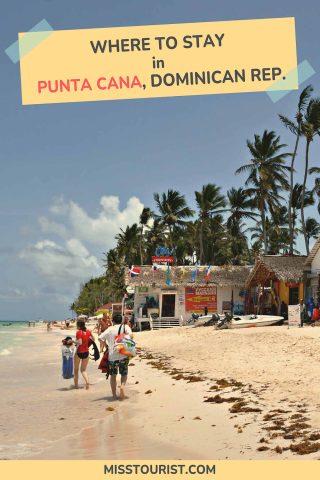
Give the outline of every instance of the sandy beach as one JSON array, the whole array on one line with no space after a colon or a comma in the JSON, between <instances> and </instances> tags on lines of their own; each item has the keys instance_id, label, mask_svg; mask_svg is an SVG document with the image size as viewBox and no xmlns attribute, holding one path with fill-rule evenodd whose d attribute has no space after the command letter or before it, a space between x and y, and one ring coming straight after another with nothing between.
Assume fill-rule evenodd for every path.
<instances>
[{"instance_id":1,"label":"sandy beach","mask_svg":"<svg viewBox=\"0 0 320 480\"><path fill-rule=\"evenodd\" d=\"M63 332L47 332L41 326L20 333L27 338L15 347L14 354L1 356L0 371L4 392L0 400L1 422L0 458L75 459L307 459L320 459L320 390L319 377L320 355L320 328L290 329L279 327L217 331L211 328L183 328L137 333L135 337L141 350L139 355L131 361L127 393L129 398L123 402L111 401L109 385L92 360L88 369L91 386L89 391L69 389L72 381L62 379L60 343Z\"/></svg>"}]
</instances>

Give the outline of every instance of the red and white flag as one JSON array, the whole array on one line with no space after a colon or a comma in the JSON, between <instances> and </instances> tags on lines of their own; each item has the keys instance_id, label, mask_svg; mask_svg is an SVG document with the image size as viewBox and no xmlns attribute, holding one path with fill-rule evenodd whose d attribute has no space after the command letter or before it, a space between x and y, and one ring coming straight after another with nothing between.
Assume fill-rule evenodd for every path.
<instances>
[{"instance_id":1,"label":"red and white flag","mask_svg":"<svg viewBox=\"0 0 320 480\"><path fill-rule=\"evenodd\" d=\"M210 277L211 273L211 265L209 265L206 272L206 279L205 277L206 282L209 282Z\"/></svg>"},{"instance_id":2,"label":"red and white flag","mask_svg":"<svg viewBox=\"0 0 320 480\"><path fill-rule=\"evenodd\" d=\"M139 267L135 267L133 264L130 269L129 267L128 275L132 277L135 277L139 275L140 273L140 269Z\"/></svg>"}]
</instances>

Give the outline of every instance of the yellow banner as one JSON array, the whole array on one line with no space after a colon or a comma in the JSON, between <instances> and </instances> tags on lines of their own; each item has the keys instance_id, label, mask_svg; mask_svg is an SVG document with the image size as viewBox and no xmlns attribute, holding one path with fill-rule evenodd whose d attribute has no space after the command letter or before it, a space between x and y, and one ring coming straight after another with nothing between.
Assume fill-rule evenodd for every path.
<instances>
[{"instance_id":1,"label":"yellow banner","mask_svg":"<svg viewBox=\"0 0 320 480\"><path fill-rule=\"evenodd\" d=\"M295 30L294 18L277 18L271 19L162 25L55 31L44 37L43 32L19 33L22 104L36 104L159 97L265 91L271 88L278 90L290 90L298 88Z\"/></svg>"},{"instance_id":2,"label":"yellow banner","mask_svg":"<svg viewBox=\"0 0 320 480\"><path fill-rule=\"evenodd\" d=\"M57 478L71 478L97 480L190 480L276 480L300 480L305 477L309 480L318 479L320 474L320 464L316 461L291 461L285 460L281 461L235 461L231 460L225 461L168 461L162 460L144 461L140 460L122 461L78 461L66 460L60 461L32 460L28 461L19 460L15 461L1 461L0 466L0 474L3 479L57 480Z\"/></svg>"}]
</instances>

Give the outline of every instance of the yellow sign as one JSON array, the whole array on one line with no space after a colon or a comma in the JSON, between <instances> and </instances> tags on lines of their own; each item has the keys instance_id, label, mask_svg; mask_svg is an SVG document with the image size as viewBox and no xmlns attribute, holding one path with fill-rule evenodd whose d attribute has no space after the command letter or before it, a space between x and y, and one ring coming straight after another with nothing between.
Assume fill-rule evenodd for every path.
<instances>
[{"instance_id":1,"label":"yellow sign","mask_svg":"<svg viewBox=\"0 0 320 480\"><path fill-rule=\"evenodd\" d=\"M128 27L97 29L55 31L43 39L43 32L19 33L22 104L36 104L177 96L264 91L273 87L277 90L290 90L298 88L298 82L294 17L269 19Z\"/></svg>"}]
</instances>

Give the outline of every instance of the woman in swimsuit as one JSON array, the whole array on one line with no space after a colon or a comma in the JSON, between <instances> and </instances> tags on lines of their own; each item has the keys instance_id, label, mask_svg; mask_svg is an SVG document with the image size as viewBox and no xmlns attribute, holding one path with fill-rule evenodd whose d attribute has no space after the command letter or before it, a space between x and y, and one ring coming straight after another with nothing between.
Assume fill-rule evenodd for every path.
<instances>
[{"instance_id":1,"label":"woman in swimsuit","mask_svg":"<svg viewBox=\"0 0 320 480\"><path fill-rule=\"evenodd\" d=\"M82 375L85 381L85 387L87 391L89 388L89 382L88 375L86 371L87 366L89 361L89 340L94 341L94 337L89 329L88 331L83 320L78 320L77 323L76 344L78 345L76 353L74 359L74 380L75 388L78 388L79 366Z\"/></svg>"}]
</instances>

